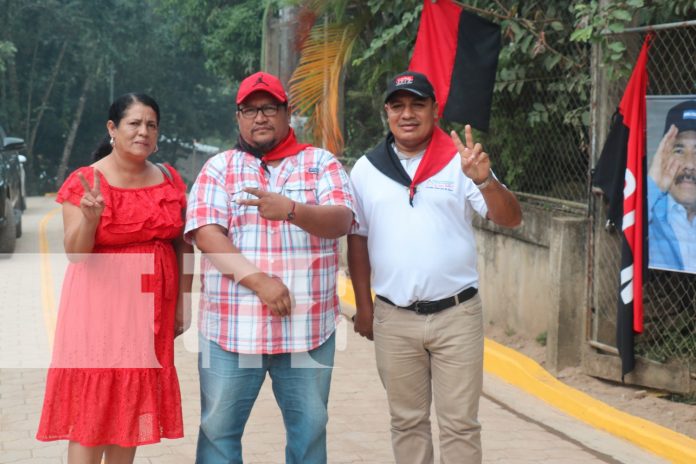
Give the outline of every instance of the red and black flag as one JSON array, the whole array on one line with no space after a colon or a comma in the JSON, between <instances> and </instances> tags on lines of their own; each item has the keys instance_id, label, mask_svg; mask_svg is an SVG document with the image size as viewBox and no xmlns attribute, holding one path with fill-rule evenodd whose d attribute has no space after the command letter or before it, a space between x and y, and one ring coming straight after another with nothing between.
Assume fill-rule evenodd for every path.
<instances>
[{"instance_id":1,"label":"red and black flag","mask_svg":"<svg viewBox=\"0 0 696 464\"><path fill-rule=\"evenodd\" d=\"M488 130L492 97L501 42L500 26L464 10L450 0L424 0L424 5L412 58L408 69L426 74L434 87L441 117L450 121L465 123L480 130Z\"/></svg>"},{"instance_id":2,"label":"red and black flag","mask_svg":"<svg viewBox=\"0 0 696 464\"><path fill-rule=\"evenodd\" d=\"M645 176L646 172L646 159L645 155L647 68L648 50L653 36L648 35L644 42L634 69L612 122L611 128L592 177L592 184L601 190L608 200L608 221L621 229L621 264L617 316L617 343L622 365L622 377L634 369L634 334L643 332L643 309L642 288L647 272L647 225Z\"/></svg>"}]
</instances>

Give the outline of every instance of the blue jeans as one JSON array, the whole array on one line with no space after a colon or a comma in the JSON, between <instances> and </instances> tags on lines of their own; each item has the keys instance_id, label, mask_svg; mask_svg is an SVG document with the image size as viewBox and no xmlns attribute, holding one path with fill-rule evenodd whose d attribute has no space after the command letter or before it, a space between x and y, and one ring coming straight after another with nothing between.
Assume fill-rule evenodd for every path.
<instances>
[{"instance_id":1,"label":"blue jeans","mask_svg":"<svg viewBox=\"0 0 696 464\"><path fill-rule=\"evenodd\" d=\"M335 349L335 333L325 343L308 353L290 353L270 355L256 355L240 354L223 350L220 346L200 335L199 369L201 397L201 422L197 447L196 464L237 464L243 462L241 440L246 423L267 373L271 376L273 392L281 411L286 431L286 447L285 452L287 464L323 464L327 462L326 441L327 407Z\"/></svg>"}]
</instances>

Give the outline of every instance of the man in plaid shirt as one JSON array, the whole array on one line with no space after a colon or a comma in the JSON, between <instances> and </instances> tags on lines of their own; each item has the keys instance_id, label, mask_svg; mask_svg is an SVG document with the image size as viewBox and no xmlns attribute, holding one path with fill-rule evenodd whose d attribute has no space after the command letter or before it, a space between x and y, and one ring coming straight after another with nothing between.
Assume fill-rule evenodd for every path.
<instances>
[{"instance_id":1,"label":"man in plaid shirt","mask_svg":"<svg viewBox=\"0 0 696 464\"><path fill-rule=\"evenodd\" d=\"M334 333L339 312L336 284L338 265L338 238L348 232L353 220L353 201L348 178L340 163L327 151L297 142L291 126L286 94L280 81L270 74L259 72L248 77L241 84L236 98L239 139L235 148L212 157L204 166L190 192L185 237L202 251L202 290L199 315L200 345L199 365L202 414L196 461L205 464L242 462L241 437L252 407L267 373L271 376L275 396L282 413L287 435L286 463L327 463L326 444L327 405L335 347Z\"/></svg>"}]
</instances>

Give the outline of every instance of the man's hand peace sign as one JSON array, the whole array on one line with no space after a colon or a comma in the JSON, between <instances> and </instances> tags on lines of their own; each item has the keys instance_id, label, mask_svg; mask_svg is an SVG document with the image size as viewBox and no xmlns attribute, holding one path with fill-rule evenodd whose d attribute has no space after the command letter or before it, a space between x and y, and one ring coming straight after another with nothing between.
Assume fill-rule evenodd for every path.
<instances>
[{"instance_id":1,"label":"man's hand peace sign","mask_svg":"<svg viewBox=\"0 0 696 464\"><path fill-rule=\"evenodd\" d=\"M465 143L462 142L459 136L455 131L451 131L451 137L461 157L461 164L462 170L466 176L473 180L475 184L480 184L486 181L490 175L490 160L488 154L484 152L481 144L474 142L470 125L465 125Z\"/></svg>"},{"instance_id":2,"label":"man's hand peace sign","mask_svg":"<svg viewBox=\"0 0 696 464\"><path fill-rule=\"evenodd\" d=\"M78 177L84 189L84 192L80 202L80 208L85 218L91 221L99 220L105 206L103 197L100 190L100 172L94 167L94 181L91 187L82 173L78 173Z\"/></svg>"}]
</instances>

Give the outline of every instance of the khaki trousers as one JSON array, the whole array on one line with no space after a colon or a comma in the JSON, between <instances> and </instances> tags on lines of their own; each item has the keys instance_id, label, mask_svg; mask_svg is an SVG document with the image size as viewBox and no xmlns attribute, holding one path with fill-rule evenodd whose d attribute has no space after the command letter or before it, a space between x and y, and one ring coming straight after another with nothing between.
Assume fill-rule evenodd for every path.
<instances>
[{"instance_id":1,"label":"khaki trousers","mask_svg":"<svg viewBox=\"0 0 696 464\"><path fill-rule=\"evenodd\" d=\"M430 464L434 461L430 417L431 400L434 398L440 433L440 455L442 464L477 464L482 462L480 427L477 417L483 377L483 321L481 300L478 294L469 300L435 314L423 315L396 307L376 298L373 328L378 372L387 393L391 417L392 446L397 464Z\"/></svg>"}]
</instances>

